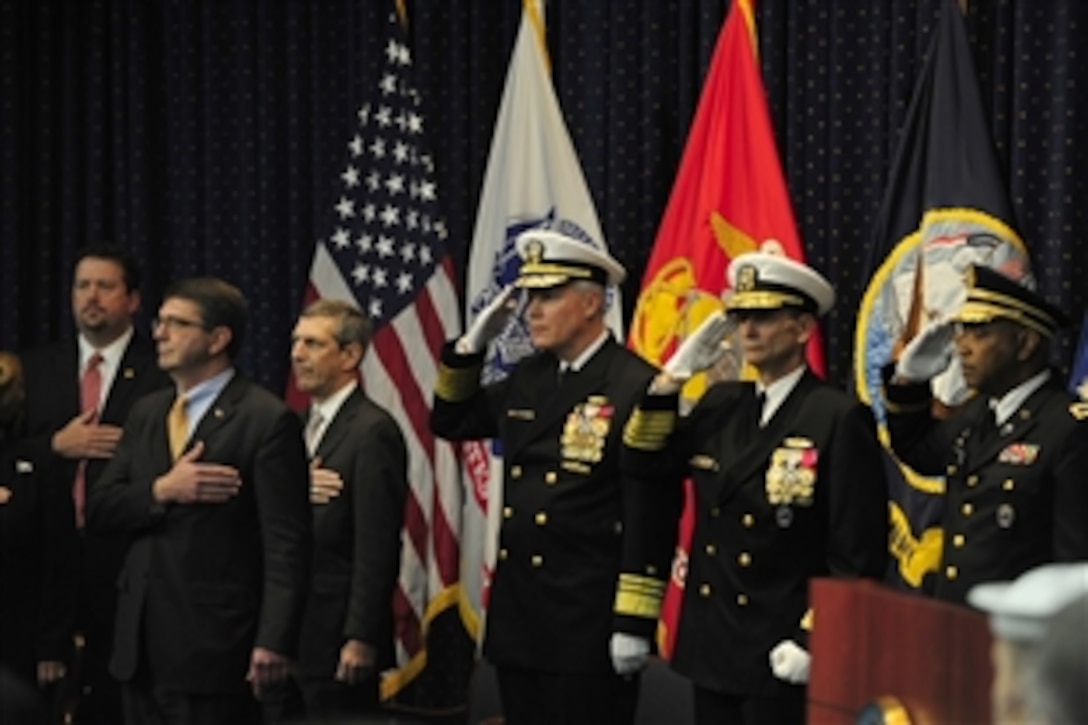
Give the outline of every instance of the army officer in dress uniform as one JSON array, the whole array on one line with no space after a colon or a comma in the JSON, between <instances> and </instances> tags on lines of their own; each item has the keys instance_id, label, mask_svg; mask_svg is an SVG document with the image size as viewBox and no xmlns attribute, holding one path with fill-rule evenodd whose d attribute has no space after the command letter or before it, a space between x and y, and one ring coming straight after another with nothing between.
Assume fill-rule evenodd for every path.
<instances>
[{"instance_id":1,"label":"army officer in dress uniform","mask_svg":"<svg viewBox=\"0 0 1088 725\"><path fill-rule=\"evenodd\" d=\"M628 723L633 720L638 694L638 674L649 653L672 556L681 496L680 484L637 484L621 478L618 461L621 433L636 400L657 370L615 341L605 325L606 286L620 284L626 272L612 257L588 244L552 231L530 230L515 242L522 262L515 286L528 294L525 318L536 353L518 363L505 381L481 387L480 376L486 345L509 320L516 290L508 288L480 313L468 333L444 350L430 426L438 436L453 440L500 438L504 450L504 497L498 556L490 594L484 653L495 665L506 723Z\"/></svg>"},{"instance_id":2,"label":"army officer in dress uniform","mask_svg":"<svg viewBox=\"0 0 1088 725\"><path fill-rule=\"evenodd\" d=\"M718 312L707 319L668 362L639 406L624 436L624 474L669 485L689 475L694 483L696 512L684 596L672 661L673 668L693 682L696 723L803 723L809 664L806 636L813 619L808 606L808 580L817 576L882 577L887 561L887 490L872 412L837 388L824 383L805 365L805 349L820 316L831 308L835 294L829 283L811 268L779 255L754 252L735 257L728 271L732 295L726 299L727 317ZM677 391L692 374L709 368L722 352L721 341L735 323L744 360L756 368L756 382L723 381L710 387L688 416L677 420Z\"/></svg>"},{"instance_id":3,"label":"army officer in dress uniform","mask_svg":"<svg viewBox=\"0 0 1088 725\"><path fill-rule=\"evenodd\" d=\"M941 599L962 604L970 587L981 582L1010 580L1043 563L1088 559L1088 489L1088 404L1076 402L1049 368L1049 343L1056 330L1067 324L1066 315L1033 292L988 267L968 268L966 301L954 316L930 325L906 347L896 365L886 368L884 389L892 446L899 457L920 473L947 477L943 518L944 544L934 594ZM933 418L929 380L947 366L954 343L967 385L977 393L958 414L943 422Z\"/></svg>"}]
</instances>

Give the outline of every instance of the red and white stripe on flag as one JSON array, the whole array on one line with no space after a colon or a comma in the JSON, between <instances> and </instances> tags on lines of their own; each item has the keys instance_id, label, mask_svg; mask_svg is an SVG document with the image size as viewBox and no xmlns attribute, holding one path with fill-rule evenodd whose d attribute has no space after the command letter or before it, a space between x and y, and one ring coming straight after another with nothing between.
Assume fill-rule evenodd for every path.
<instances>
[{"instance_id":1,"label":"red and white stripe on flag","mask_svg":"<svg viewBox=\"0 0 1088 725\"><path fill-rule=\"evenodd\" d=\"M458 457L452 445L433 436L429 429L431 395L436 381L439 352L444 341L460 335L460 306L446 243L447 230L438 201L433 162L425 142L423 109L411 75L411 55L392 11L388 20L390 30L376 84L358 110L346 147L344 166L336 171L342 185L329 235L316 241L306 300L329 298L350 301L366 313L372 324L372 339L361 365L365 393L391 413L400 426L408 447L410 487L402 536L402 563L394 604L398 668L383 676L382 697L389 700L423 671L427 661L425 634L428 622L457 602L463 496ZM288 388L288 400L297 407L302 400Z\"/></svg>"}]
</instances>

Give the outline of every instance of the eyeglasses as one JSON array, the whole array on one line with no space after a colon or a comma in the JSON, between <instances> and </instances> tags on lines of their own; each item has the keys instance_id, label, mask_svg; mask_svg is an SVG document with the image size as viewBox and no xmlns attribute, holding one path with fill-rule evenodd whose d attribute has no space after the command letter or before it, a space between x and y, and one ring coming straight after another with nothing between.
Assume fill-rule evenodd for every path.
<instances>
[{"instance_id":1,"label":"eyeglasses","mask_svg":"<svg viewBox=\"0 0 1088 725\"><path fill-rule=\"evenodd\" d=\"M206 326L203 322L185 319L174 316L166 315L168 316L156 317L151 320L151 329L152 334L162 326L172 331L193 328L199 328L207 330Z\"/></svg>"}]
</instances>

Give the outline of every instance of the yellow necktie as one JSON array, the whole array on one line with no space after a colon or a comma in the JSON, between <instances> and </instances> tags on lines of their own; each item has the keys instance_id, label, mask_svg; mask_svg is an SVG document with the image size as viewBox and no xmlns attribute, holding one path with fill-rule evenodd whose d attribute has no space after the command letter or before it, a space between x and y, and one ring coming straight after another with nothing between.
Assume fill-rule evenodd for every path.
<instances>
[{"instance_id":1,"label":"yellow necktie","mask_svg":"<svg viewBox=\"0 0 1088 725\"><path fill-rule=\"evenodd\" d=\"M188 435L188 422L186 408L188 400L183 394L176 397L167 417L167 430L170 449L173 460L177 460L183 451Z\"/></svg>"}]
</instances>

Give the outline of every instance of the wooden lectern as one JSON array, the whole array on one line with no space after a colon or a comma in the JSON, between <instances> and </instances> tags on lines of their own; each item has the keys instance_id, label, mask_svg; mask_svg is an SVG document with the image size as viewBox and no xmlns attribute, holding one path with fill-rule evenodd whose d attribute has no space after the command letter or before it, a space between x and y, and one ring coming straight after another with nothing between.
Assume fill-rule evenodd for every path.
<instances>
[{"instance_id":1,"label":"wooden lectern","mask_svg":"<svg viewBox=\"0 0 1088 725\"><path fill-rule=\"evenodd\" d=\"M990 722L991 638L986 617L977 611L898 591L869 580L813 579L809 595L815 617L809 643L813 659L808 692L807 718L810 725L855 725L866 706L893 699L903 706L912 725L943 723L969 724ZM873 724L882 721L867 714L864 720ZM884 722L897 722L895 716L885 716Z\"/></svg>"}]
</instances>

